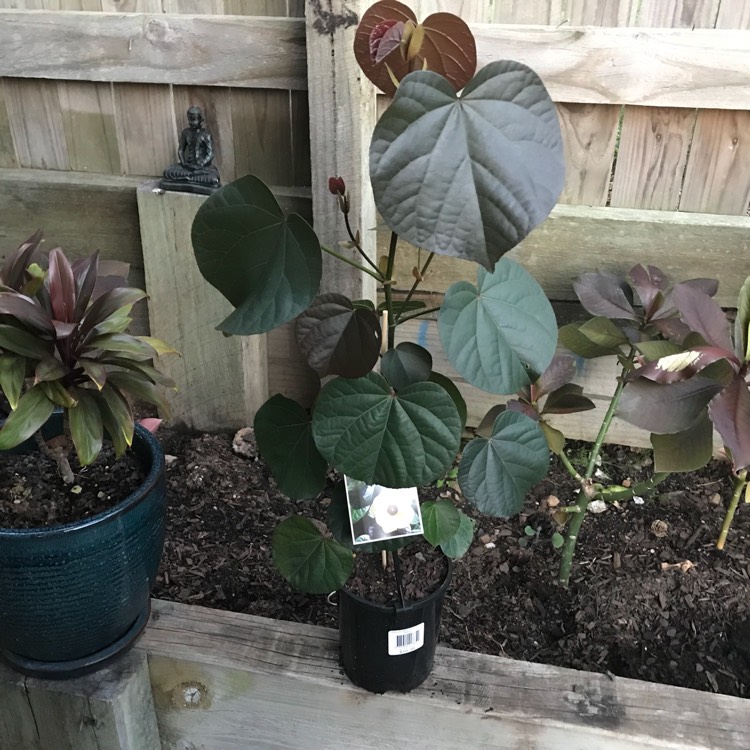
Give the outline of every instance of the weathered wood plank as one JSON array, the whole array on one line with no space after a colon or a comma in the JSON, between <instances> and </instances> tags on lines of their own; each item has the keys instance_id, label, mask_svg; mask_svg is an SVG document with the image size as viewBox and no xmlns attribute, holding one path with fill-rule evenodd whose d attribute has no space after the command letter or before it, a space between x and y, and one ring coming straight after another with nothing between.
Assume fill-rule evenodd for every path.
<instances>
[{"instance_id":1,"label":"weathered wood plank","mask_svg":"<svg viewBox=\"0 0 750 750\"><path fill-rule=\"evenodd\" d=\"M567 19L569 24L573 26L593 25L598 26L629 26L634 24L638 4L637 0L569 0L567 10Z\"/></svg>"},{"instance_id":2,"label":"weathered wood plank","mask_svg":"<svg viewBox=\"0 0 750 750\"><path fill-rule=\"evenodd\" d=\"M638 24L642 26L680 28L714 28L719 6L723 0L691 0L687 2L683 0L641 0L638 16Z\"/></svg>"},{"instance_id":3,"label":"weathered wood plank","mask_svg":"<svg viewBox=\"0 0 750 750\"><path fill-rule=\"evenodd\" d=\"M122 172L127 175L160 176L165 168L177 160L178 132L187 125L185 121L178 129L170 87L161 85L120 83L114 86L115 115Z\"/></svg>"},{"instance_id":4,"label":"weathered wood plank","mask_svg":"<svg viewBox=\"0 0 750 750\"><path fill-rule=\"evenodd\" d=\"M609 195L612 166L617 140L617 129L621 108L615 105L559 104L558 108L566 160L566 179L559 202L599 206L606 205Z\"/></svg>"},{"instance_id":5,"label":"weathered wood plank","mask_svg":"<svg viewBox=\"0 0 750 750\"><path fill-rule=\"evenodd\" d=\"M160 364L161 369L176 382L178 391L165 394L174 418L184 421L189 427L205 430L247 426L268 395L265 336L241 337L225 337L214 328L233 310L232 305L200 275L193 256L191 237L192 220L206 196L173 192L154 192L157 180L139 186L137 193L150 321L152 335L164 340L180 352L181 357L165 357Z\"/></svg>"},{"instance_id":6,"label":"weathered wood plank","mask_svg":"<svg viewBox=\"0 0 750 750\"><path fill-rule=\"evenodd\" d=\"M598 103L733 109L750 102L750 36L741 31L704 29L669 29L569 27L549 28L542 27L476 24L472 27L476 37L479 67L497 58L515 59L530 65L540 75L555 101L570 103Z\"/></svg>"},{"instance_id":7,"label":"weathered wood plank","mask_svg":"<svg viewBox=\"0 0 750 750\"><path fill-rule=\"evenodd\" d=\"M290 91L266 89L262 90L234 89L231 93L231 115L234 138L235 172L239 177L252 172L268 184L281 185L294 185L293 168Z\"/></svg>"},{"instance_id":8,"label":"weathered wood plank","mask_svg":"<svg viewBox=\"0 0 750 750\"><path fill-rule=\"evenodd\" d=\"M595 269L623 274L637 263L658 265L672 280L710 276L720 279L718 301L726 307L735 307L740 285L750 273L750 217L727 217L689 213L564 205L554 208L550 217L532 232L509 256L519 261L532 273L553 300L574 300L572 282L581 273ZM436 255L421 290L443 292L453 281L464 280L476 283L476 265L469 262ZM403 243L396 269L398 289L408 288L412 281L411 270L415 264L417 251ZM379 232L378 242L382 252L389 238L385 232Z\"/></svg>"},{"instance_id":9,"label":"weathered wood plank","mask_svg":"<svg viewBox=\"0 0 750 750\"><path fill-rule=\"evenodd\" d=\"M678 109L635 107L625 107L610 204L617 207L650 209L675 211L679 206L682 182L696 116L695 110L682 108Z\"/></svg>"},{"instance_id":10,"label":"weathered wood plank","mask_svg":"<svg viewBox=\"0 0 750 750\"><path fill-rule=\"evenodd\" d=\"M112 12L143 13L160 13L162 9L161 6L162 0L101 0L103 11Z\"/></svg>"},{"instance_id":11,"label":"weathered wood plank","mask_svg":"<svg viewBox=\"0 0 750 750\"><path fill-rule=\"evenodd\" d=\"M745 215L750 201L750 111L727 112L718 110L702 110L698 115L680 201L680 210L733 215Z\"/></svg>"},{"instance_id":12,"label":"weathered wood plank","mask_svg":"<svg viewBox=\"0 0 750 750\"><path fill-rule=\"evenodd\" d=\"M18 162L13 142L6 99L4 79L0 78L0 168L14 168L18 166Z\"/></svg>"},{"instance_id":13,"label":"weathered wood plank","mask_svg":"<svg viewBox=\"0 0 750 750\"><path fill-rule=\"evenodd\" d=\"M741 699L438 647L433 671L426 684L408 694L373 695L350 685L338 668L338 636L334 630L155 600L155 614L140 643L147 652L164 750L177 750L187 743L219 750L246 750L250 741L254 748L354 748L381 750L428 746L440 750L468 747L500 750L582 748L589 750L640 750L648 748L744 750L750 743L750 705Z\"/></svg>"},{"instance_id":14,"label":"weathered wood plank","mask_svg":"<svg viewBox=\"0 0 750 750\"><path fill-rule=\"evenodd\" d=\"M225 14L225 5L224 0L162 0L162 6L165 13L204 15L221 15Z\"/></svg>"},{"instance_id":15,"label":"weathered wood plank","mask_svg":"<svg viewBox=\"0 0 750 750\"><path fill-rule=\"evenodd\" d=\"M57 83L53 81L33 81L17 79L5 79L4 86L10 128L19 165L26 168L68 170L70 166L61 113Z\"/></svg>"},{"instance_id":16,"label":"weathered wood plank","mask_svg":"<svg viewBox=\"0 0 750 750\"><path fill-rule=\"evenodd\" d=\"M0 747L10 750L148 750L161 750L146 654L139 648L121 656L113 663L88 676L60 681L50 681L23 677L0 664Z\"/></svg>"},{"instance_id":17,"label":"weathered wood plank","mask_svg":"<svg viewBox=\"0 0 750 750\"><path fill-rule=\"evenodd\" d=\"M735 2L731 0L724 0L721 4L716 21L716 28L743 29L750 29L750 4L745 0L745 3Z\"/></svg>"},{"instance_id":18,"label":"weathered wood plank","mask_svg":"<svg viewBox=\"0 0 750 750\"><path fill-rule=\"evenodd\" d=\"M112 84L88 82L59 82L58 86L60 106L71 170L97 172L120 175L121 171L120 157L116 130Z\"/></svg>"},{"instance_id":19,"label":"weathered wood plank","mask_svg":"<svg viewBox=\"0 0 750 750\"><path fill-rule=\"evenodd\" d=\"M498 23L519 24L539 24L556 26L565 20L565 8L563 0L508 0L495 3L494 21Z\"/></svg>"},{"instance_id":20,"label":"weathered wood plank","mask_svg":"<svg viewBox=\"0 0 750 750\"><path fill-rule=\"evenodd\" d=\"M375 244L374 232L369 231L375 224L375 212L369 176L369 142L376 118L376 90L369 81L359 74L353 51L353 39L357 20L369 5L368 0L323 0L307 4L306 26L307 30L308 82L309 99L314 105L310 121L310 148L315 157L311 166L313 209L313 223L322 244L339 250L339 241L347 238L344 222L335 197L328 191L328 179L332 176L345 176L351 207L349 218L354 231L360 230L363 250L370 258L374 258ZM326 258L324 265L324 291L337 291L354 299L375 298L375 281L366 274L357 272L334 259ZM360 257L352 249L352 257Z\"/></svg>"},{"instance_id":21,"label":"weathered wood plank","mask_svg":"<svg viewBox=\"0 0 750 750\"><path fill-rule=\"evenodd\" d=\"M306 86L304 26L300 19L168 14L148 14L85 12L27 12L0 9L0 75L22 77L121 82L236 86L262 88L302 89ZM49 49L55 50L54 59L49 54Z\"/></svg>"}]
</instances>

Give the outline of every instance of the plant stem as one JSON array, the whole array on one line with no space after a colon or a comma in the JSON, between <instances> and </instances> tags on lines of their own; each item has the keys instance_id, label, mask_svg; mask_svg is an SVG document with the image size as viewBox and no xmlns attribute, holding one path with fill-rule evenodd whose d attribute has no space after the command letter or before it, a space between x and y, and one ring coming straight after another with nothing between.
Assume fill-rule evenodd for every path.
<instances>
[{"instance_id":1,"label":"plant stem","mask_svg":"<svg viewBox=\"0 0 750 750\"><path fill-rule=\"evenodd\" d=\"M345 226L353 246L360 254L363 258L375 271L379 273L379 270L377 265L367 254L362 248L353 232L352 231L349 220L348 213L344 213Z\"/></svg>"},{"instance_id":2,"label":"plant stem","mask_svg":"<svg viewBox=\"0 0 750 750\"><path fill-rule=\"evenodd\" d=\"M735 474L732 497L729 506L725 515L720 534L716 543L716 549L723 550L726 542L727 536L737 510L741 494L748 482L747 473L747 469Z\"/></svg>"},{"instance_id":3,"label":"plant stem","mask_svg":"<svg viewBox=\"0 0 750 750\"><path fill-rule=\"evenodd\" d=\"M391 232L387 264L385 274L385 279L383 280L386 309L388 312L388 320L387 343L388 349L393 349L395 342L395 324L393 310L393 298L392 283L393 271L395 264L395 258L398 236L395 232Z\"/></svg>"},{"instance_id":4,"label":"plant stem","mask_svg":"<svg viewBox=\"0 0 750 750\"><path fill-rule=\"evenodd\" d=\"M380 283L384 283L385 280L383 276L377 269L374 271L331 249L321 245L321 249L328 254L367 274L374 278Z\"/></svg>"},{"instance_id":5,"label":"plant stem","mask_svg":"<svg viewBox=\"0 0 750 750\"><path fill-rule=\"evenodd\" d=\"M402 313L398 315L395 321L396 327L402 320L402 318L406 319L403 314L405 307L411 299L414 293L418 287L424 274L426 273L433 259L435 254L434 252L430 252L423 266L418 273L418 278L416 278L411 288L407 294L402 304L403 304Z\"/></svg>"},{"instance_id":6,"label":"plant stem","mask_svg":"<svg viewBox=\"0 0 750 750\"><path fill-rule=\"evenodd\" d=\"M572 515L568 528L562 552L559 571L559 581L564 587L568 587L577 540L589 503L596 497L597 492L591 479L595 470L597 460L607 433L612 421L625 385L625 380L628 370L623 366L616 388L602 422L595 441L591 449L585 475L579 479L581 490L576 505L579 511ZM632 360L635 351L632 346L628 355L628 360Z\"/></svg>"},{"instance_id":7,"label":"plant stem","mask_svg":"<svg viewBox=\"0 0 750 750\"><path fill-rule=\"evenodd\" d=\"M34 435L35 440L41 452L53 460L56 464L62 480L66 484L73 484L75 480L75 476L70 466L67 453L62 445L57 445L52 449L42 436L39 430Z\"/></svg>"},{"instance_id":8,"label":"plant stem","mask_svg":"<svg viewBox=\"0 0 750 750\"><path fill-rule=\"evenodd\" d=\"M394 550L392 553L392 557L394 566L394 570L396 585L402 607L405 607L405 599L402 584L402 573L399 554L398 550Z\"/></svg>"},{"instance_id":9,"label":"plant stem","mask_svg":"<svg viewBox=\"0 0 750 750\"><path fill-rule=\"evenodd\" d=\"M558 455L561 462L572 478L579 482L579 483L583 481L583 478L572 464L566 453L562 450Z\"/></svg>"},{"instance_id":10,"label":"plant stem","mask_svg":"<svg viewBox=\"0 0 750 750\"><path fill-rule=\"evenodd\" d=\"M432 308L426 308L412 313L399 316L396 325L398 325L409 320L415 319L431 313L437 312L442 308L438 307Z\"/></svg>"}]
</instances>

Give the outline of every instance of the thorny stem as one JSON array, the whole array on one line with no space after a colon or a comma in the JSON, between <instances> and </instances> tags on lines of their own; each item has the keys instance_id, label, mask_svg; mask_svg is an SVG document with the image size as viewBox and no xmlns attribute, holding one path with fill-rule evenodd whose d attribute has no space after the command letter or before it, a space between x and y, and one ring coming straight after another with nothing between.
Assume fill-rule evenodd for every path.
<instances>
[{"instance_id":1,"label":"thorny stem","mask_svg":"<svg viewBox=\"0 0 750 750\"><path fill-rule=\"evenodd\" d=\"M623 366L616 388L602 422L595 441L590 452L588 464L584 476L579 479L581 489L576 505L578 512L574 513L569 523L561 558L559 572L559 581L564 587L568 587L577 540L589 503L595 498L597 493L592 478L603 443L613 418L625 385L625 380L628 370ZM632 360L636 351L631 347L627 359Z\"/></svg>"},{"instance_id":2,"label":"thorny stem","mask_svg":"<svg viewBox=\"0 0 750 750\"><path fill-rule=\"evenodd\" d=\"M393 301L392 280L398 236L395 232L391 232L391 235L384 282L384 291L386 307L388 314L387 349L393 349L395 341L395 322L393 312Z\"/></svg>"},{"instance_id":3,"label":"thorny stem","mask_svg":"<svg viewBox=\"0 0 750 750\"><path fill-rule=\"evenodd\" d=\"M747 470L743 470L735 474L732 497L729 506L725 515L720 534L716 543L716 549L723 550L729 530L731 526L738 507L740 497L748 482Z\"/></svg>"},{"instance_id":4,"label":"thorny stem","mask_svg":"<svg viewBox=\"0 0 750 750\"><path fill-rule=\"evenodd\" d=\"M350 225L348 213L344 213L345 226L353 246L360 254L364 259L375 271L379 273L379 270L376 264L367 254L362 248L360 244L352 230Z\"/></svg>"},{"instance_id":5,"label":"thorny stem","mask_svg":"<svg viewBox=\"0 0 750 750\"><path fill-rule=\"evenodd\" d=\"M383 276L377 269L374 271L333 250L332 249L321 245L321 249L325 252L334 257L365 273L376 279L380 283L386 282Z\"/></svg>"},{"instance_id":6,"label":"thorny stem","mask_svg":"<svg viewBox=\"0 0 750 750\"><path fill-rule=\"evenodd\" d=\"M405 320L410 318L404 316L405 307L409 302L421 282L422 278L428 269L435 255L435 252L430 252L422 268L418 272L418 276L415 280L411 288L404 299L403 304L402 313L398 315L395 321L396 327L403 319ZM424 314L425 311L421 311L420 314Z\"/></svg>"},{"instance_id":7,"label":"thorny stem","mask_svg":"<svg viewBox=\"0 0 750 750\"><path fill-rule=\"evenodd\" d=\"M73 484L75 480L75 476L70 466L67 453L62 445L58 445L52 449L38 430L34 436L38 446L41 452L53 460L56 464L61 477L65 484Z\"/></svg>"}]
</instances>

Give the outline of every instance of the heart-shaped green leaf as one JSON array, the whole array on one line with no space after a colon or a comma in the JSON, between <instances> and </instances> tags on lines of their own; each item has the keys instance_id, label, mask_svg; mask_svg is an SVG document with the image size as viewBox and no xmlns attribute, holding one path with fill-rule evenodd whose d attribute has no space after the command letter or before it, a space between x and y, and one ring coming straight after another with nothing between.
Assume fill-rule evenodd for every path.
<instances>
[{"instance_id":1,"label":"heart-shaped green leaf","mask_svg":"<svg viewBox=\"0 0 750 750\"><path fill-rule=\"evenodd\" d=\"M272 551L274 563L283 576L297 589L312 594L325 594L339 589L345 582L353 570L353 557L351 551L334 540L325 538L313 523L305 518L293 516L284 520L276 527L272 539Z\"/></svg>"},{"instance_id":2,"label":"heart-shaped green leaf","mask_svg":"<svg viewBox=\"0 0 750 750\"><path fill-rule=\"evenodd\" d=\"M514 261L503 257L492 274L478 268L478 288L467 282L457 282L448 289L438 318L440 336L449 361L468 382L488 392L499 394L514 393L535 380L547 368L555 352L557 333L555 314L543 290L529 273Z\"/></svg>"},{"instance_id":3,"label":"heart-shaped green leaf","mask_svg":"<svg viewBox=\"0 0 750 750\"><path fill-rule=\"evenodd\" d=\"M297 402L277 394L263 404L256 414L254 421L254 428L259 450L273 473L282 492L292 499L299 499L312 497L324 489L328 465L317 449L313 439L310 418L306 409Z\"/></svg>"},{"instance_id":4,"label":"heart-shaped green leaf","mask_svg":"<svg viewBox=\"0 0 750 750\"><path fill-rule=\"evenodd\" d=\"M319 451L339 471L367 483L397 488L424 485L444 475L453 463L458 449L462 425L454 402L445 390L435 383L427 382L416 383L396 394L380 373L370 373L365 377L353 380L339 378L328 383L319 394L313 414L313 432Z\"/></svg>"},{"instance_id":5,"label":"heart-shaped green leaf","mask_svg":"<svg viewBox=\"0 0 750 750\"><path fill-rule=\"evenodd\" d=\"M293 319L307 308L317 293L320 282L322 265L320 245L312 228L298 215L285 216L270 190L255 176L249 175L219 189L206 199L196 214L192 227L192 240L197 263L204 278L215 287L235 306L236 310L217 327L225 333L236 335L255 334L265 332Z\"/></svg>"},{"instance_id":6,"label":"heart-shaped green leaf","mask_svg":"<svg viewBox=\"0 0 750 750\"><path fill-rule=\"evenodd\" d=\"M448 500L440 500L436 502L428 501L423 503L421 507L423 526L423 534L426 540L433 546L440 546L450 541L459 530L461 519L461 514L454 504Z\"/></svg>"},{"instance_id":7,"label":"heart-shaped green leaf","mask_svg":"<svg viewBox=\"0 0 750 750\"><path fill-rule=\"evenodd\" d=\"M460 523L458 530L451 538L440 545L445 555L453 559L462 557L468 550L474 538L475 522L461 511L459 511Z\"/></svg>"},{"instance_id":8,"label":"heart-shaped green leaf","mask_svg":"<svg viewBox=\"0 0 750 750\"><path fill-rule=\"evenodd\" d=\"M406 76L374 131L370 149L370 175L377 207L388 226L399 236L417 246L436 253L475 261L491 270L498 259L525 238L533 228L548 216L563 186L564 172L562 144L556 109L540 78L525 65L512 61L495 61L482 68L465 88L460 100L447 80L433 71L417 71Z\"/></svg>"},{"instance_id":9,"label":"heart-shaped green leaf","mask_svg":"<svg viewBox=\"0 0 750 750\"><path fill-rule=\"evenodd\" d=\"M520 511L527 492L546 475L549 464L549 450L544 434L536 421L520 413L505 410L496 420L492 435L489 439L478 437L471 441L464 450L459 466L458 478L460 487L466 498L484 513L497 516L510 516Z\"/></svg>"},{"instance_id":10,"label":"heart-shaped green leaf","mask_svg":"<svg viewBox=\"0 0 750 750\"><path fill-rule=\"evenodd\" d=\"M412 342L402 342L392 349L385 352L381 361L381 372L397 391L400 391L408 386L418 382L426 381L430 375L432 367L432 358L428 350Z\"/></svg>"},{"instance_id":11,"label":"heart-shaped green leaf","mask_svg":"<svg viewBox=\"0 0 750 750\"><path fill-rule=\"evenodd\" d=\"M374 311L354 306L348 298L338 293L329 293L318 296L307 310L298 317L295 330L298 346L309 364L321 378L333 374L351 378L360 377L371 371L377 361L380 350L380 324Z\"/></svg>"}]
</instances>

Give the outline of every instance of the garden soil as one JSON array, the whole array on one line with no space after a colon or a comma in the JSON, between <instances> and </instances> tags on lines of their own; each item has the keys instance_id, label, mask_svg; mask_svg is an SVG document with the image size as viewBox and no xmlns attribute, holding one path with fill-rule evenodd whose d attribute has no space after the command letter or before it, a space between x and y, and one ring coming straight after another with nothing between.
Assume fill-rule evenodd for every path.
<instances>
[{"instance_id":1,"label":"garden soil","mask_svg":"<svg viewBox=\"0 0 750 750\"><path fill-rule=\"evenodd\" d=\"M642 502L626 501L585 518L569 589L555 583L560 554L551 543L561 506L574 501L576 485L554 461L549 476L530 493L520 516L508 519L488 518L465 506L456 488L446 485L421 489L423 499L450 498L476 520L475 540L466 556L454 562L452 580L443 611L441 643L455 648L750 698L750 506L741 504L724 553L713 548L732 489L728 466L716 461L700 472L672 477ZM239 439L230 434L199 434L163 427L158 434L167 455L169 506L165 550L154 594L158 598L286 620L337 627L337 610L326 596L310 596L294 591L272 566L271 535L279 521L295 512L323 520L331 492L308 501L291 501L282 495L255 448L251 431ZM608 446L599 470L616 483L647 478L651 469L649 452ZM412 595L430 588L426 573L443 571L419 545L402 552L405 578L419 585ZM355 587L366 586L367 571L380 578L380 555L359 555L368 566L358 567L351 581ZM4 489L0 495L0 525L21 504ZM573 458L586 446L570 443ZM410 573L412 563L420 567L418 576Z\"/></svg>"}]
</instances>

